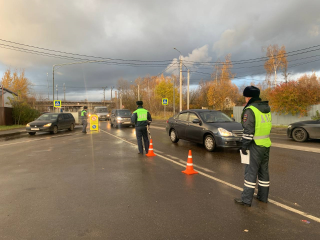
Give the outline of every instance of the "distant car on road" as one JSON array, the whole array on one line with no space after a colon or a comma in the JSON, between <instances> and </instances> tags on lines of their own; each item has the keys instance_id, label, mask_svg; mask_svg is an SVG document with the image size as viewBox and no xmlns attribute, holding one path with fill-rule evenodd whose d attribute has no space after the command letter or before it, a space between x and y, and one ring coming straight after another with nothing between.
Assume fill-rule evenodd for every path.
<instances>
[{"instance_id":1,"label":"distant car on road","mask_svg":"<svg viewBox=\"0 0 320 240\"><path fill-rule=\"evenodd\" d=\"M94 107L94 114L98 115L98 117L100 121L104 120L106 121L110 119L110 115L108 111L107 107L103 106L99 107Z\"/></svg>"},{"instance_id":2,"label":"distant car on road","mask_svg":"<svg viewBox=\"0 0 320 240\"><path fill-rule=\"evenodd\" d=\"M110 121L111 123L111 127L115 127L115 128L123 126L134 126L133 122L132 124L131 122L131 118L132 114L130 110L126 109L113 109L111 113L111 117Z\"/></svg>"},{"instance_id":3,"label":"distant car on road","mask_svg":"<svg viewBox=\"0 0 320 240\"><path fill-rule=\"evenodd\" d=\"M38 132L49 132L53 134L57 133L59 131L57 130L67 129L73 132L75 124L75 120L72 114L70 113L46 113L42 115L39 118L34 121L27 124L26 127L26 131L31 135L35 135L37 131Z\"/></svg>"},{"instance_id":4,"label":"distant car on road","mask_svg":"<svg viewBox=\"0 0 320 240\"><path fill-rule=\"evenodd\" d=\"M200 109L193 109L191 110L183 111L168 120L166 128L167 133L173 143L177 143L181 139L203 144L208 151L214 151L218 147L230 147L239 148L242 144L241 139L242 141L243 129L242 124L236 122L225 114L219 111Z\"/></svg>"},{"instance_id":5,"label":"distant car on road","mask_svg":"<svg viewBox=\"0 0 320 240\"><path fill-rule=\"evenodd\" d=\"M320 120L312 120L308 121L302 121L294 123L288 125L287 134L288 137L293 139L298 142L303 142L309 139L320 139Z\"/></svg>"}]
</instances>

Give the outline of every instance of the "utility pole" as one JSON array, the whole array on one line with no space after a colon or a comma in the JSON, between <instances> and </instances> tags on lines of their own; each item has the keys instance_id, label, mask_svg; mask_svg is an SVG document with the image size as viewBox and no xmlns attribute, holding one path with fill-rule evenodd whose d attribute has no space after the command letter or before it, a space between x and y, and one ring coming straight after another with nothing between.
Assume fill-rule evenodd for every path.
<instances>
[{"instance_id":1,"label":"utility pole","mask_svg":"<svg viewBox=\"0 0 320 240\"><path fill-rule=\"evenodd\" d=\"M104 95L104 106L105 104L105 90L107 89L107 85L104 89L103 87Z\"/></svg>"},{"instance_id":2,"label":"utility pole","mask_svg":"<svg viewBox=\"0 0 320 240\"><path fill-rule=\"evenodd\" d=\"M64 103L66 100L65 94L66 90L65 83L63 83L64 97Z\"/></svg>"},{"instance_id":3,"label":"utility pole","mask_svg":"<svg viewBox=\"0 0 320 240\"><path fill-rule=\"evenodd\" d=\"M112 91L114 87L111 87L111 105L112 103Z\"/></svg>"},{"instance_id":4,"label":"utility pole","mask_svg":"<svg viewBox=\"0 0 320 240\"><path fill-rule=\"evenodd\" d=\"M120 109L122 109L122 92L119 91L120 105Z\"/></svg>"},{"instance_id":5,"label":"utility pole","mask_svg":"<svg viewBox=\"0 0 320 240\"><path fill-rule=\"evenodd\" d=\"M48 97L48 101L49 99L49 87L48 76L48 72L47 74L47 83Z\"/></svg>"},{"instance_id":6,"label":"utility pole","mask_svg":"<svg viewBox=\"0 0 320 240\"><path fill-rule=\"evenodd\" d=\"M180 113L182 110L182 63L181 54L180 57Z\"/></svg>"},{"instance_id":7,"label":"utility pole","mask_svg":"<svg viewBox=\"0 0 320 240\"><path fill-rule=\"evenodd\" d=\"M56 86L57 98L56 100L58 100L58 83Z\"/></svg>"},{"instance_id":8,"label":"utility pole","mask_svg":"<svg viewBox=\"0 0 320 240\"><path fill-rule=\"evenodd\" d=\"M173 78L173 116L175 116L175 75Z\"/></svg>"},{"instance_id":9,"label":"utility pole","mask_svg":"<svg viewBox=\"0 0 320 240\"><path fill-rule=\"evenodd\" d=\"M189 88L190 76L190 72L188 68L187 79L187 108L189 111Z\"/></svg>"},{"instance_id":10,"label":"utility pole","mask_svg":"<svg viewBox=\"0 0 320 240\"><path fill-rule=\"evenodd\" d=\"M138 84L138 101L140 101L140 84Z\"/></svg>"},{"instance_id":11,"label":"utility pole","mask_svg":"<svg viewBox=\"0 0 320 240\"><path fill-rule=\"evenodd\" d=\"M118 104L117 91L115 91L115 95L116 103L116 107L118 110Z\"/></svg>"}]
</instances>

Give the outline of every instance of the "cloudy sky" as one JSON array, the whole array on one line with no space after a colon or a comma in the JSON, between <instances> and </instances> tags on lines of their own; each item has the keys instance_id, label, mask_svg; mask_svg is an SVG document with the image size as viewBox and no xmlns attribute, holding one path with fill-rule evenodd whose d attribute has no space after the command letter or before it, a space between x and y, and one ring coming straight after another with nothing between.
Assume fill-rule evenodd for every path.
<instances>
[{"instance_id":1,"label":"cloudy sky","mask_svg":"<svg viewBox=\"0 0 320 240\"><path fill-rule=\"evenodd\" d=\"M287 52L294 52L288 59L289 72L294 76L313 71L320 71L320 0L285 0L281 1L243 0L199 0L195 1L165 0L158 1L144 0L54 0L0 0L0 76L7 68L16 69L25 69L27 77L33 82L35 90L47 97L47 72L50 83L50 98L52 98L52 65L87 60L114 59L107 62L65 66L56 70L55 79L61 95L64 82L67 90L67 100L81 100L87 98L91 100L101 100L103 96L101 88L107 86L106 97L110 98L110 86L116 86L117 79L122 78L133 82L138 76L156 75L162 72L169 75L179 67L173 63L180 55L173 47L180 51L187 66L192 71L191 83L195 84L202 79L208 79L214 62L230 53L233 61L238 61L262 57L266 55L261 49L271 44L285 45ZM253 80L262 81L266 77L262 62L234 65L234 72L238 75L234 82L239 85ZM212 62L211 64L198 66L192 62ZM73 53L78 55L65 54L61 52ZM127 62L122 60L140 60Z\"/></svg>"}]
</instances>

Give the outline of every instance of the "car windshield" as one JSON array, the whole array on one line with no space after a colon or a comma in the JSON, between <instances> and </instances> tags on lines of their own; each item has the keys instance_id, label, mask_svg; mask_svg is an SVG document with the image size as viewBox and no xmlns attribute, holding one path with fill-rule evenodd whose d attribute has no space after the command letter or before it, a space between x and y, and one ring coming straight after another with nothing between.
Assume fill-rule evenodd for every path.
<instances>
[{"instance_id":1,"label":"car windshield","mask_svg":"<svg viewBox=\"0 0 320 240\"><path fill-rule=\"evenodd\" d=\"M104 113L108 112L107 108L97 108L96 111L96 113Z\"/></svg>"},{"instance_id":2,"label":"car windshield","mask_svg":"<svg viewBox=\"0 0 320 240\"><path fill-rule=\"evenodd\" d=\"M204 121L208 123L219 122L233 122L233 120L225 114L221 112L217 111L215 112L211 111L209 112L204 112L200 113L200 115Z\"/></svg>"},{"instance_id":3,"label":"car windshield","mask_svg":"<svg viewBox=\"0 0 320 240\"><path fill-rule=\"evenodd\" d=\"M118 114L116 115L125 116L131 116L132 115L130 111L128 110L118 110L117 112Z\"/></svg>"},{"instance_id":4,"label":"car windshield","mask_svg":"<svg viewBox=\"0 0 320 240\"><path fill-rule=\"evenodd\" d=\"M49 121L56 120L58 115L59 114L44 114L40 116L37 120L45 121Z\"/></svg>"}]
</instances>

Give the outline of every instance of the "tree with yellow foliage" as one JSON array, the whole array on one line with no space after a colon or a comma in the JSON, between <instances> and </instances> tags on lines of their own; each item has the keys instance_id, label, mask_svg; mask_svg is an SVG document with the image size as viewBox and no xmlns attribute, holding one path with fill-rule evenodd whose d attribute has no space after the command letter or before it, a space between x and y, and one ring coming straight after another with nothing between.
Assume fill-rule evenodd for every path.
<instances>
[{"instance_id":1,"label":"tree with yellow foliage","mask_svg":"<svg viewBox=\"0 0 320 240\"><path fill-rule=\"evenodd\" d=\"M19 95L19 97L23 98L27 98L31 83L29 81L25 76L25 71L23 70L19 72L15 71L13 72L12 73L10 69L7 69L2 78L2 80L1 84L2 84L4 88L6 88Z\"/></svg>"},{"instance_id":2,"label":"tree with yellow foliage","mask_svg":"<svg viewBox=\"0 0 320 240\"><path fill-rule=\"evenodd\" d=\"M233 66L231 60L231 56L230 54L225 57L225 62L222 63L220 67L216 67L216 72L218 69L220 73L212 74L207 96L209 105L214 107L214 109L220 110L224 110L231 107L235 101L239 93L238 87L230 81L236 76L231 71Z\"/></svg>"},{"instance_id":3,"label":"tree with yellow foliage","mask_svg":"<svg viewBox=\"0 0 320 240\"><path fill-rule=\"evenodd\" d=\"M273 72L274 74L274 86L278 85L277 84L277 71L281 69L285 71L286 77L287 79L287 72L286 74L287 68L287 56L285 48L283 45L280 49L277 44L273 45L269 45L265 50L266 50L266 55L268 59L265 63L264 65L267 75L268 80Z\"/></svg>"}]
</instances>

